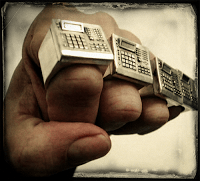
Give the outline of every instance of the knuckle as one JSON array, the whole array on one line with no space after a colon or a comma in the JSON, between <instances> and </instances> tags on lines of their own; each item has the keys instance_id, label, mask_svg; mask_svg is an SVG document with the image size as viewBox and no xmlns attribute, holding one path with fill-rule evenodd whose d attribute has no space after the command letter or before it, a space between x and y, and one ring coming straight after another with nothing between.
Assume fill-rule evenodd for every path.
<instances>
[{"instance_id":1,"label":"knuckle","mask_svg":"<svg viewBox=\"0 0 200 181\"><path fill-rule=\"evenodd\" d=\"M103 85L103 79L101 73L97 71L96 67L81 65L82 66L76 65L67 68L57 74L49 85L47 89L46 98L48 108L48 112L50 120L68 121L79 122L88 122L92 123L95 121L101 92Z\"/></svg>"},{"instance_id":2,"label":"knuckle","mask_svg":"<svg viewBox=\"0 0 200 181\"><path fill-rule=\"evenodd\" d=\"M162 125L166 123L167 122L169 118L169 114L167 112L163 110L164 111L149 111L148 114L147 118L145 118L145 122L148 124L158 125Z\"/></svg>"},{"instance_id":3,"label":"knuckle","mask_svg":"<svg viewBox=\"0 0 200 181\"><path fill-rule=\"evenodd\" d=\"M139 104L140 103L135 104L127 104L123 107L120 107L116 109L114 109L114 113L111 114L114 115L120 120L127 123L128 122L134 121L139 118L140 115L142 110L140 105Z\"/></svg>"},{"instance_id":4,"label":"knuckle","mask_svg":"<svg viewBox=\"0 0 200 181\"><path fill-rule=\"evenodd\" d=\"M121 36L135 42L139 44L142 44L139 38L129 31L120 29L119 34Z\"/></svg>"},{"instance_id":5,"label":"knuckle","mask_svg":"<svg viewBox=\"0 0 200 181\"><path fill-rule=\"evenodd\" d=\"M103 29L107 39L110 38L112 33L119 31L117 30L119 29L117 24L114 18L108 14L103 12L100 12L96 13L96 18L95 23L97 23L98 21L98 23Z\"/></svg>"},{"instance_id":6,"label":"knuckle","mask_svg":"<svg viewBox=\"0 0 200 181\"><path fill-rule=\"evenodd\" d=\"M140 96L138 90L130 83L128 83L123 81L115 80L111 80L113 81L109 81L105 82L103 91L101 95L100 105L99 112L99 121L98 121L100 125L104 125L104 127L114 127L118 128L129 122L132 122L136 120L140 117L142 110L142 104Z\"/></svg>"},{"instance_id":7,"label":"knuckle","mask_svg":"<svg viewBox=\"0 0 200 181\"><path fill-rule=\"evenodd\" d=\"M169 111L164 100L157 98L152 98L152 100L149 100L148 104L146 99L146 101L143 101L143 110L141 116L142 120L147 124L152 125L162 125L166 123L168 121L169 117ZM151 104L153 100L154 102L155 103Z\"/></svg>"},{"instance_id":8,"label":"knuckle","mask_svg":"<svg viewBox=\"0 0 200 181\"><path fill-rule=\"evenodd\" d=\"M47 90L48 92L52 91L57 90L62 94L72 96L83 96L85 97L90 96L94 96L101 93L101 92L103 85L103 79L101 74L97 70L95 67L89 65L85 66L86 65L76 65L69 67L60 71L51 81Z\"/></svg>"},{"instance_id":9,"label":"knuckle","mask_svg":"<svg viewBox=\"0 0 200 181\"><path fill-rule=\"evenodd\" d=\"M118 129L126 124L126 123L135 121L136 120L140 117L142 109L141 101L137 101L133 102L134 101L129 102L121 100L118 100L107 106L102 106L101 104L100 111L100 118L97 123L107 131L110 131Z\"/></svg>"},{"instance_id":10,"label":"knuckle","mask_svg":"<svg viewBox=\"0 0 200 181\"><path fill-rule=\"evenodd\" d=\"M108 13L102 12L97 12L96 14L100 22L108 23L106 22L108 22L112 24L113 25L118 27L116 22L114 18L110 15Z\"/></svg>"}]
</instances>

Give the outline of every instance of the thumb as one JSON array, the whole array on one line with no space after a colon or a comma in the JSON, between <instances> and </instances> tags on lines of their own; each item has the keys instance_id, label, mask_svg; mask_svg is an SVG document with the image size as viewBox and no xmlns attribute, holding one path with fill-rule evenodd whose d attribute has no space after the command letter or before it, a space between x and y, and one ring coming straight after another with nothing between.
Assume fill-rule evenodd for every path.
<instances>
[{"instance_id":1,"label":"thumb","mask_svg":"<svg viewBox=\"0 0 200 181\"><path fill-rule=\"evenodd\" d=\"M77 166L79 165L104 156L108 152L110 148L110 144L108 138L104 136L106 135L100 134L96 134L98 135L87 136L79 139L72 143L68 150L68 163L73 166Z\"/></svg>"},{"instance_id":2,"label":"thumb","mask_svg":"<svg viewBox=\"0 0 200 181\"><path fill-rule=\"evenodd\" d=\"M33 128L33 132L31 132L31 136L27 136L27 142L22 146L21 144L21 151L16 155L20 155L20 158L15 158L16 167L18 167L20 172L26 175L26 174L34 176L45 176L54 174L67 169L75 167L82 164L101 157L107 154L111 148L111 144L110 139L106 132L102 129L93 124L89 123L85 123L59 122L49 121L51 122L42 122Z\"/></svg>"}]
</instances>

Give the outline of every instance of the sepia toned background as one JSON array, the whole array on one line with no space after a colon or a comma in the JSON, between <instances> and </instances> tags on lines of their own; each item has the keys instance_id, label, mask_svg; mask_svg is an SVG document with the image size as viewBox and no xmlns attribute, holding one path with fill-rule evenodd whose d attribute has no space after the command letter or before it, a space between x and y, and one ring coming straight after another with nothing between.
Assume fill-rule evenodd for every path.
<instances>
[{"instance_id":1,"label":"sepia toned background","mask_svg":"<svg viewBox=\"0 0 200 181\"><path fill-rule=\"evenodd\" d=\"M154 173L166 175L171 173L184 176L189 176L194 175L196 168L196 163L195 142L196 138L195 129L195 123L197 120L197 111L191 111L182 114L175 119L169 122L158 130L146 135L141 136L136 134L123 136L111 136L112 144L111 151L104 157L78 167L75 173L100 172L105 171L112 172L111 177L117 172L132 173L132 174L139 173L143 174ZM143 45L149 48L151 52L174 68L177 68L182 71L187 75L194 79L197 71L196 66L197 57L196 54L196 15L191 5L187 4L154 5L117 3L87 4L80 4L74 4L79 10L85 13L90 14L100 11L106 12L114 18L121 29L125 29L136 35L141 41ZM13 72L21 58L21 54L23 41L30 25L35 18L42 10L44 6L39 4L13 3L7 3L2 10L4 24L2 29L4 34L3 38L4 58L3 64L4 76L4 95L6 94Z\"/></svg>"}]
</instances>

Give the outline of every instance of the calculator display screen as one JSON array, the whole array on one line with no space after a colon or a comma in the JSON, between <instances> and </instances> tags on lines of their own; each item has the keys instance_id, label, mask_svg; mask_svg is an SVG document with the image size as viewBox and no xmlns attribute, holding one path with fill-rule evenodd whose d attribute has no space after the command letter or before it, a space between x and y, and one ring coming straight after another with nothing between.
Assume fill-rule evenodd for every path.
<instances>
[{"instance_id":1,"label":"calculator display screen","mask_svg":"<svg viewBox=\"0 0 200 181\"><path fill-rule=\"evenodd\" d=\"M187 77L184 73L182 79L183 80L188 83L189 83L189 77Z\"/></svg>"},{"instance_id":2,"label":"calculator display screen","mask_svg":"<svg viewBox=\"0 0 200 181\"><path fill-rule=\"evenodd\" d=\"M62 29L65 30L73 31L77 31L81 32L82 30L82 25L80 24L74 24L66 22L65 21L62 25Z\"/></svg>"},{"instance_id":3,"label":"calculator display screen","mask_svg":"<svg viewBox=\"0 0 200 181\"><path fill-rule=\"evenodd\" d=\"M135 45L133 44L131 44L127 42L122 40L121 45L122 46L125 48L132 49L136 48L135 47Z\"/></svg>"},{"instance_id":4,"label":"calculator display screen","mask_svg":"<svg viewBox=\"0 0 200 181\"><path fill-rule=\"evenodd\" d=\"M167 65L164 63L163 66L163 70L167 73L171 75L171 68Z\"/></svg>"}]
</instances>

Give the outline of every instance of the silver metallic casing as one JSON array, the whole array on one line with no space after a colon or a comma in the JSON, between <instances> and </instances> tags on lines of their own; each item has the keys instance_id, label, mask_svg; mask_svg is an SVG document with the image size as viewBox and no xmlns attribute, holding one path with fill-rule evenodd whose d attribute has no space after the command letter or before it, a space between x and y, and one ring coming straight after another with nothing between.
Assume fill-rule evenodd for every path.
<instances>
[{"instance_id":1,"label":"silver metallic casing","mask_svg":"<svg viewBox=\"0 0 200 181\"><path fill-rule=\"evenodd\" d=\"M155 95L167 101L167 105L168 107L173 106L181 106L185 108L185 111L188 111L192 109L198 110L197 96L197 92L194 80L193 80L181 72L180 70L174 69L170 66L158 58L156 57L153 62L155 67L153 83L153 85L146 86L139 90L142 97L143 96Z\"/></svg>"},{"instance_id":2,"label":"silver metallic casing","mask_svg":"<svg viewBox=\"0 0 200 181\"><path fill-rule=\"evenodd\" d=\"M103 75L104 74L108 66L113 60L113 54L109 44L102 29L99 25L89 24L71 21L56 19L52 19L52 23L42 43L38 54L42 71L43 78L45 86L47 86L53 76L62 68L74 63L83 64L93 64L98 65Z\"/></svg>"},{"instance_id":3,"label":"silver metallic casing","mask_svg":"<svg viewBox=\"0 0 200 181\"><path fill-rule=\"evenodd\" d=\"M183 73L179 70L178 69L178 74L180 78L182 90L183 102L183 106L186 110L195 109L197 110L198 109L198 105L197 90L195 83L195 81Z\"/></svg>"},{"instance_id":4,"label":"silver metallic casing","mask_svg":"<svg viewBox=\"0 0 200 181\"><path fill-rule=\"evenodd\" d=\"M155 60L156 70L155 69L156 76L155 76L153 84L154 94L159 97L163 98L167 101L169 106L173 106L174 105L176 106L181 105L183 104L182 91L180 81L177 70L173 68L158 58L157 57L153 60Z\"/></svg>"},{"instance_id":5,"label":"silver metallic casing","mask_svg":"<svg viewBox=\"0 0 200 181\"><path fill-rule=\"evenodd\" d=\"M152 72L149 55L149 50L145 47L141 45L126 39L114 34L112 34L112 48L114 56L114 60L109 66L104 76L105 77L114 77L122 79L142 85L146 85L154 83L153 82L153 77Z\"/></svg>"}]
</instances>

